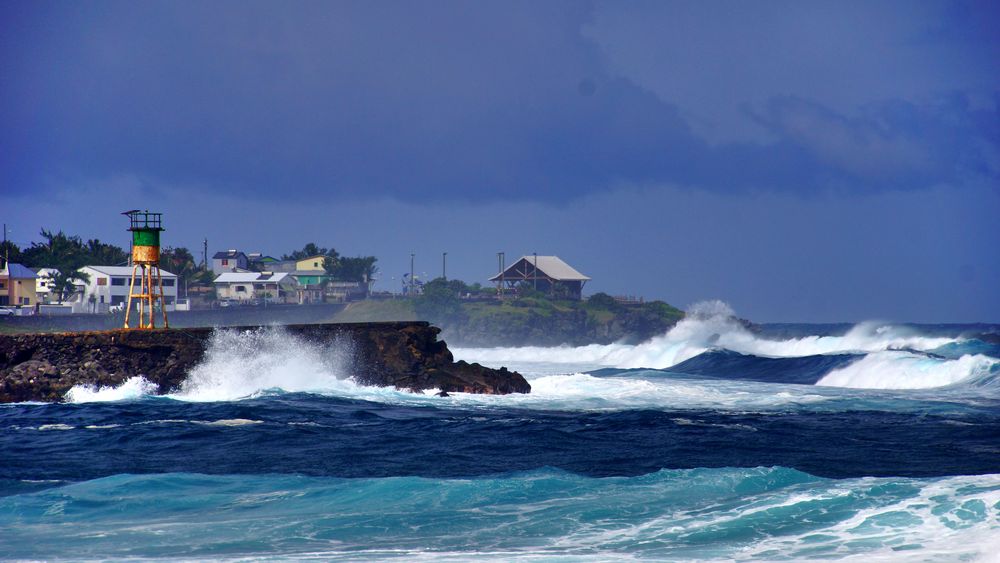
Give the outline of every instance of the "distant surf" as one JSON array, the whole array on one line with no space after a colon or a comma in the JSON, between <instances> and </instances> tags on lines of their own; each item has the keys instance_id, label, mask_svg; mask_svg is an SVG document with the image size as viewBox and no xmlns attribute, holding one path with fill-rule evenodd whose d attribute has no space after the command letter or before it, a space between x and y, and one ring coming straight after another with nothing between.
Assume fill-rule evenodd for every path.
<instances>
[{"instance_id":1,"label":"distant surf","mask_svg":"<svg viewBox=\"0 0 1000 563\"><path fill-rule=\"evenodd\" d=\"M63 404L0 404L0 553L13 559L348 560L362 559L487 561L753 560L988 561L1000 548L1000 348L995 339L955 327L918 327L869 322L850 327L785 326L748 329L723 302L693 307L688 317L666 334L642 343L574 347L453 349L457 358L522 371L533 386L529 395L418 394L357 383L347 362L345 342L323 346L302 341L278 329L216 332L205 358L174 393L162 397L139 373L116 387L74 387Z\"/></svg>"}]
</instances>

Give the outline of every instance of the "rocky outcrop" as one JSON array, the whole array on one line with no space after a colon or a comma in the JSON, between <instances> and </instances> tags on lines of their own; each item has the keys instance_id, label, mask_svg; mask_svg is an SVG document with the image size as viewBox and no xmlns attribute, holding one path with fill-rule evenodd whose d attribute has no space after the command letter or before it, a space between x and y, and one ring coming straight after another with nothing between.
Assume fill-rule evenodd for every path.
<instances>
[{"instance_id":1,"label":"rocky outcrop","mask_svg":"<svg viewBox=\"0 0 1000 563\"><path fill-rule=\"evenodd\" d=\"M82 384L105 386L119 385L130 377L140 375L157 385L160 394L177 389L190 370L202 360L214 330L260 330L260 327L234 327L225 329L199 328L40 334L0 335L0 402L59 401L72 386ZM520 374L502 368L498 370L454 360L445 342L438 339L439 330L425 322L389 322L382 323L287 325L280 329L305 341L317 343L346 343L350 358L350 373L361 383L417 391L437 389L447 392L498 394L530 392L530 386Z\"/></svg>"}]
</instances>

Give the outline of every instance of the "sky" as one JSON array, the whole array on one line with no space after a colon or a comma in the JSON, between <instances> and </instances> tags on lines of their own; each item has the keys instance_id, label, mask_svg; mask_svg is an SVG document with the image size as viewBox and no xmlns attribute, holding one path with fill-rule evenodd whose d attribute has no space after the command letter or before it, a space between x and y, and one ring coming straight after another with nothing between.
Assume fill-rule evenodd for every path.
<instances>
[{"instance_id":1,"label":"sky","mask_svg":"<svg viewBox=\"0 0 1000 563\"><path fill-rule=\"evenodd\" d=\"M414 253L418 276L438 277L447 251L447 277L483 283L497 271L497 255L558 255L593 279L584 290L664 300L679 307L721 298L747 319L777 322L1000 322L1000 16L997 2L870 1L574 2L58 2L1 0L0 10L0 217L19 246L29 245L43 228L128 245L122 210L138 208L164 212L164 245L216 251L231 248L280 256L311 241L349 255L377 255L381 289L396 289Z\"/></svg>"}]
</instances>

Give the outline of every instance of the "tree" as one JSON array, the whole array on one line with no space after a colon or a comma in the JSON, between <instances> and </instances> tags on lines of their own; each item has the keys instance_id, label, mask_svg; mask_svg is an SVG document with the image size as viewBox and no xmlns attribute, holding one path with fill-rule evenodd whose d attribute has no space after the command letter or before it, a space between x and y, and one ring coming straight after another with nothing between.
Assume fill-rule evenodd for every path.
<instances>
[{"instance_id":1,"label":"tree","mask_svg":"<svg viewBox=\"0 0 1000 563\"><path fill-rule=\"evenodd\" d=\"M160 267L177 275L182 278L188 278L194 275L199 269L195 259L191 252L186 247L176 247L178 248L167 247L161 252L160 261Z\"/></svg>"},{"instance_id":2,"label":"tree","mask_svg":"<svg viewBox=\"0 0 1000 563\"><path fill-rule=\"evenodd\" d=\"M586 304L589 308L596 309L601 309L614 312L622 309L622 305L619 303L611 296L606 293L600 292L594 294L587 299Z\"/></svg>"},{"instance_id":3,"label":"tree","mask_svg":"<svg viewBox=\"0 0 1000 563\"><path fill-rule=\"evenodd\" d=\"M87 253L80 237L67 235L61 231L55 233L42 229L40 234L45 241L41 243L37 242L22 252L23 261L27 267L47 267L61 269L69 269L74 271L87 263Z\"/></svg>"},{"instance_id":4,"label":"tree","mask_svg":"<svg viewBox=\"0 0 1000 563\"><path fill-rule=\"evenodd\" d=\"M103 243L97 239L91 239L87 241L84 249L88 257L87 263L91 264L106 265L127 265L129 257L125 250L117 246L111 244Z\"/></svg>"},{"instance_id":5,"label":"tree","mask_svg":"<svg viewBox=\"0 0 1000 563\"><path fill-rule=\"evenodd\" d=\"M318 247L315 243L309 242L300 250L294 251L290 254L282 255L281 260L295 260L295 261L314 256L325 256L334 258L335 260L340 256L335 249L331 248Z\"/></svg>"},{"instance_id":6,"label":"tree","mask_svg":"<svg viewBox=\"0 0 1000 563\"><path fill-rule=\"evenodd\" d=\"M97 239L91 239L84 243L79 236L70 236L61 231L55 233L42 229L40 233L45 242L37 242L21 253L22 260L26 266L37 268L44 267L75 270L85 265L122 265L128 262L128 253L120 247L108 243L104 243Z\"/></svg>"},{"instance_id":7,"label":"tree","mask_svg":"<svg viewBox=\"0 0 1000 563\"><path fill-rule=\"evenodd\" d=\"M2 241L0 244L0 260L3 260L5 265L7 261L15 263L20 263L22 260L22 255L18 246L13 241Z\"/></svg>"},{"instance_id":8,"label":"tree","mask_svg":"<svg viewBox=\"0 0 1000 563\"><path fill-rule=\"evenodd\" d=\"M60 269L46 277L52 281L52 290L56 293L59 304L62 304L66 297L75 292L76 288L75 281L87 282L90 278L89 275L83 272L76 270L66 270Z\"/></svg>"},{"instance_id":9,"label":"tree","mask_svg":"<svg viewBox=\"0 0 1000 563\"><path fill-rule=\"evenodd\" d=\"M180 284L184 286L186 282L195 278L199 271L195 258L187 248L183 247L172 248L168 247L161 251L159 267L178 276Z\"/></svg>"},{"instance_id":10,"label":"tree","mask_svg":"<svg viewBox=\"0 0 1000 563\"><path fill-rule=\"evenodd\" d=\"M40 233L45 242L34 242L31 247L22 252L22 259L26 266L38 268L45 267L55 269L59 271L48 276L60 303L75 291L75 281L89 282L89 276L78 269L88 264L115 265L127 262L128 254L122 248L93 239L83 242L79 236L70 236L61 231L53 232L43 228Z\"/></svg>"},{"instance_id":11,"label":"tree","mask_svg":"<svg viewBox=\"0 0 1000 563\"><path fill-rule=\"evenodd\" d=\"M458 280L446 281L442 278L437 278L424 285L422 294L414 300L414 307L420 318L435 322L456 322L462 320L466 317L459 298L460 287L466 285Z\"/></svg>"},{"instance_id":12,"label":"tree","mask_svg":"<svg viewBox=\"0 0 1000 563\"><path fill-rule=\"evenodd\" d=\"M379 269L375 265L377 258L373 256L357 257L342 257L335 261L330 260L330 267L326 268L327 262L323 263L327 272L337 280L364 283L371 281L377 273Z\"/></svg>"}]
</instances>

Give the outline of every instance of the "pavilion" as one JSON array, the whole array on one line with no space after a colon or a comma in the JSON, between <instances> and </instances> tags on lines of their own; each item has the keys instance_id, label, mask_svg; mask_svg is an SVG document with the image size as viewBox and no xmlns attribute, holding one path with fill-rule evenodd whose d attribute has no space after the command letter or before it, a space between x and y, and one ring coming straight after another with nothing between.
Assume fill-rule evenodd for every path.
<instances>
[{"instance_id":1,"label":"pavilion","mask_svg":"<svg viewBox=\"0 0 1000 563\"><path fill-rule=\"evenodd\" d=\"M585 283L591 278L580 273L557 256L530 255L524 256L489 280L496 283L501 290L514 288L523 283L528 284L534 289L555 296L578 300L582 298L582 290Z\"/></svg>"}]
</instances>

